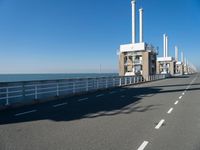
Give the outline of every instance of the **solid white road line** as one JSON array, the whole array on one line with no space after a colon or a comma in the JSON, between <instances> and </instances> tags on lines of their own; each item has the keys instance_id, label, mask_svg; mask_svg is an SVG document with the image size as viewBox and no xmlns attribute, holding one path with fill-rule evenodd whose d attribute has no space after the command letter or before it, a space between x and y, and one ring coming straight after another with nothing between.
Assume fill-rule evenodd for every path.
<instances>
[{"instance_id":1,"label":"solid white road line","mask_svg":"<svg viewBox=\"0 0 200 150\"><path fill-rule=\"evenodd\" d=\"M144 141L137 150L144 150L147 145L149 142L148 141Z\"/></svg>"},{"instance_id":2,"label":"solid white road line","mask_svg":"<svg viewBox=\"0 0 200 150\"><path fill-rule=\"evenodd\" d=\"M173 108L170 108L168 112L166 113L170 114L173 110Z\"/></svg>"},{"instance_id":3,"label":"solid white road line","mask_svg":"<svg viewBox=\"0 0 200 150\"><path fill-rule=\"evenodd\" d=\"M15 116L19 116L32 113L38 111L36 110L32 110L30 111L23 112L21 113L15 114Z\"/></svg>"},{"instance_id":4,"label":"solid white road line","mask_svg":"<svg viewBox=\"0 0 200 150\"><path fill-rule=\"evenodd\" d=\"M67 105L67 102L63 103L61 103L59 104L53 105L53 107L59 107L65 105Z\"/></svg>"},{"instance_id":5,"label":"solid white road line","mask_svg":"<svg viewBox=\"0 0 200 150\"><path fill-rule=\"evenodd\" d=\"M100 97L105 95L103 94L98 94L100 95L96 95L96 97Z\"/></svg>"},{"instance_id":6,"label":"solid white road line","mask_svg":"<svg viewBox=\"0 0 200 150\"><path fill-rule=\"evenodd\" d=\"M182 96L180 96L179 99L182 99Z\"/></svg>"},{"instance_id":7,"label":"solid white road line","mask_svg":"<svg viewBox=\"0 0 200 150\"><path fill-rule=\"evenodd\" d=\"M177 105L179 101L177 101L173 104Z\"/></svg>"},{"instance_id":8,"label":"solid white road line","mask_svg":"<svg viewBox=\"0 0 200 150\"><path fill-rule=\"evenodd\" d=\"M82 101L88 100L90 98L83 98L78 100L79 102Z\"/></svg>"},{"instance_id":9,"label":"solid white road line","mask_svg":"<svg viewBox=\"0 0 200 150\"><path fill-rule=\"evenodd\" d=\"M159 129L165 121L166 120L162 119L155 128L155 129Z\"/></svg>"}]
</instances>

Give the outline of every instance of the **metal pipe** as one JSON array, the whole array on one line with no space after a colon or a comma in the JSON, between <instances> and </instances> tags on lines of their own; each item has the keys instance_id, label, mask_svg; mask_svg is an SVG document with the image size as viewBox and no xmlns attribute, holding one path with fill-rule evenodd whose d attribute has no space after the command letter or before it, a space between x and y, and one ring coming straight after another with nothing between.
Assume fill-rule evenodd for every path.
<instances>
[{"instance_id":1,"label":"metal pipe","mask_svg":"<svg viewBox=\"0 0 200 150\"><path fill-rule=\"evenodd\" d=\"M139 42L142 43L143 41L143 8L142 8L140 9L139 10L139 20L140 18L139 22L140 24L139 27L140 25L139 31L140 35L139 33Z\"/></svg>"},{"instance_id":2,"label":"metal pipe","mask_svg":"<svg viewBox=\"0 0 200 150\"><path fill-rule=\"evenodd\" d=\"M136 41L136 0L132 0L131 2L132 6L132 43L133 45Z\"/></svg>"},{"instance_id":3,"label":"metal pipe","mask_svg":"<svg viewBox=\"0 0 200 150\"><path fill-rule=\"evenodd\" d=\"M166 54L165 54L167 58L168 56L168 36L166 36Z\"/></svg>"},{"instance_id":4,"label":"metal pipe","mask_svg":"<svg viewBox=\"0 0 200 150\"><path fill-rule=\"evenodd\" d=\"M184 65L184 54L185 53L181 52L181 60Z\"/></svg>"},{"instance_id":5,"label":"metal pipe","mask_svg":"<svg viewBox=\"0 0 200 150\"><path fill-rule=\"evenodd\" d=\"M166 57L166 34L163 34L163 57Z\"/></svg>"},{"instance_id":6,"label":"metal pipe","mask_svg":"<svg viewBox=\"0 0 200 150\"><path fill-rule=\"evenodd\" d=\"M178 63L178 48L179 47L175 46L175 59Z\"/></svg>"}]
</instances>

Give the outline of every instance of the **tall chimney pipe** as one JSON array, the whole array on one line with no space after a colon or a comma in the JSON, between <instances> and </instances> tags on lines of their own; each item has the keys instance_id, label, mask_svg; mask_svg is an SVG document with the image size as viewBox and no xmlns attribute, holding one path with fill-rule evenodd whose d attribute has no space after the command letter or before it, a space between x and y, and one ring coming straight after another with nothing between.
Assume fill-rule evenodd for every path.
<instances>
[{"instance_id":1,"label":"tall chimney pipe","mask_svg":"<svg viewBox=\"0 0 200 150\"><path fill-rule=\"evenodd\" d=\"M166 57L166 34L163 34L163 57Z\"/></svg>"},{"instance_id":2,"label":"tall chimney pipe","mask_svg":"<svg viewBox=\"0 0 200 150\"><path fill-rule=\"evenodd\" d=\"M181 60L184 65L184 54L185 53L181 52Z\"/></svg>"},{"instance_id":3,"label":"tall chimney pipe","mask_svg":"<svg viewBox=\"0 0 200 150\"><path fill-rule=\"evenodd\" d=\"M178 63L178 48L179 47L175 46L175 59Z\"/></svg>"},{"instance_id":4,"label":"tall chimney pipe","mask_svg":"<svg viewBox=\"0 0 200 150\"><path fill-rule=\"evenodd\" d=\"M166 54L165 54L167 58L168 56L168 36L166 36Z\"/></svg>"},{"instance_id":5,"label":"tall chimney pipe","mask_svg":"<svg viewBox=\"0 0 200 150\"><path fill-rule=\"evenodd\" d=\"M132 6L132 43L133 45L136 41L136 0L132 0L131 2Z\"/></svg>"},{"instance_id":6,"label":"tall chimney pipe","mask_svg":"<svg viewBox=\"0 0 200 150\"><path fill-rule=\"evenodd\" d=\"M185 66L187 66L187 60L185 56Z\"/></svg>"},{"instance_id":7,"label":"tall chimney pipe","mask_svg":"<svg viewBox=\"0 0 200 150\"><path fill-rule=\"evenodd\" d=\"M139 11L139 24L140 22L139 28L140 26L139 31L139 42L142 43L143 41L143 8L140 8Z\"/></svg>"}]
</instances>

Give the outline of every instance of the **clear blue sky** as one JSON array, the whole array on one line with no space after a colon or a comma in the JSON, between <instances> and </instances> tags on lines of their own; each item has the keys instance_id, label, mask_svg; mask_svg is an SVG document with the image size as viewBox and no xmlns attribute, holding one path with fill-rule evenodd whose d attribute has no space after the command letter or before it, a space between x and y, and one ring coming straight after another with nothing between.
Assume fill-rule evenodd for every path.
<instances>
[{"instance_id":1,"label":"clear blue sky","mask_svg":"<svg viewBox=\"0 0 200 150\"><path fill-rule=\"evenodd\" d=\"M130 43L131 39L131 9L130 0L0 0L0 73L42 73L99 72L100 63L104 72L117 72L118 68L118 57L116 54L120 44ZM199 47L200 37L200 0L137 0L137 8L144 7L144 37L145 41L160 47L160 55L162 55L162 37L163 33L168 33L170 42L170 54L174 56L174 46L177 44L180 50L184 51L190 61L196 65L199 65L200 51Z\"/></svg>"}]
</instances>

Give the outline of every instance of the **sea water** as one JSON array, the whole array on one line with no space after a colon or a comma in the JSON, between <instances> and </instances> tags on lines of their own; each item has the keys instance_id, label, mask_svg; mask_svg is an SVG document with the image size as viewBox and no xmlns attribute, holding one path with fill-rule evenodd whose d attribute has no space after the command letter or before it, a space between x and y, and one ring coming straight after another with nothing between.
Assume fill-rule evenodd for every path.
<instances>
[{"instance_id":1,"label":"sea water","mask_svg":"<svg viewBox=\"0 0 200 150\"><path fill-rule=\"evenodd\" d=\"M107 77L118 76L118 74L116 73L82 73L70 74L66 74L62 73L64 74L0 74L0 82L12 82L23 81L27 81L44 80L53 80L64 79L81 78L90 78L103 77Z\"/></svg>"}]
</instances>

